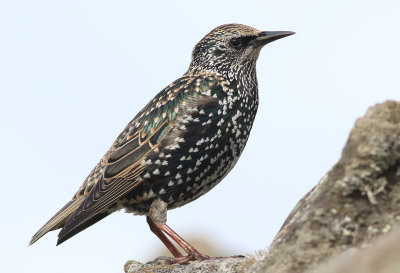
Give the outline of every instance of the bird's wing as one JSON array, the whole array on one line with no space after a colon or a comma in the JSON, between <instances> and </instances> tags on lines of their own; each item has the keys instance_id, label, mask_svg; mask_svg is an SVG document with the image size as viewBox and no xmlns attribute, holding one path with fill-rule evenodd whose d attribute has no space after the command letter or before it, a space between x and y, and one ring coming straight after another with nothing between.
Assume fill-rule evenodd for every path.
<instances>
[{"instance_id":1,"label":"bird's wing","mask_svg":"<svg viewBox=\"0 0 400 273\"><path fill-rule=\"evenodd\" d=\"M81 230L83 224L89 225L93 224L92 219L95 218L96 221L101 220L95 217L104 213L119 199L142 182L139 176L145 167L141 162L145 159L147 154L151 152L159 143L153 141L158 137L162 139L172 127L166 119L158 128L145 136L143 129L132 135L131 139L111 154L104 171L104 177L97 183L96 183L91 191L84 201L77 209L68 220L59 235L58 245L59 244Z\"/></svg>"},{"instance_id":2,"label":"bird's wing","mask_svg":"<svg viewBox=\"0 0 400 273\"><path fill-rule=\"evenodd\" d=\"M115 146L108 158L105 166L102 178L93 187L83 202L71 216L68 220L59 234L58 245L82 230L96 222L107 215L107 210L119 199L139 185L143 180L141 175L146 168L145 162L152 152L157 151L159 144L170 136L179 112L183 112L181 107L184 100L191 101L195 100L202 104L206 104L207 99L202 96L200 90L194 88L195 84L192 79L188 80L187 84L183 84L181 80L172 84L157 95L132 121L128 127L132 128ZM214 105L217 98L210 98ZM207 88L210 88L208 82L206 82ZM194 97L192 93L197 93Z\"/></svg>"}]
</instances>

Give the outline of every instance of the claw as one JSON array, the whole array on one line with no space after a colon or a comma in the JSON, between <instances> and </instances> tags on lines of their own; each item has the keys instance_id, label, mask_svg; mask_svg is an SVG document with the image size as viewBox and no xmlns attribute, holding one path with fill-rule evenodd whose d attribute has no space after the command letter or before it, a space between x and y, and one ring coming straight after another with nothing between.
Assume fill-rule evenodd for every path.
<instances>
[{"instance_id":1,"label":"claw","mask_svg":"<svg viewBox=\"0 0 400 273\"><path fill-rule=\"evenodd\" d=\"M185 264L191 261L202 261L211 259L215 259L207 255L205 255L199 252L193 252L186 256L176 257L171 259L167 261L168 264L172 264L176 263L181 264Z\"/></svg>"}]
</instances>

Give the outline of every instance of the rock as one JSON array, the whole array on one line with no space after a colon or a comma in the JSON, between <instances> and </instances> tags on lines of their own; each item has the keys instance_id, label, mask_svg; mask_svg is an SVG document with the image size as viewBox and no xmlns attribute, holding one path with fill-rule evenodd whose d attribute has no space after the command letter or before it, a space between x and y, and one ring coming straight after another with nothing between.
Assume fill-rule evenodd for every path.
<instances>
[{"instance_id":1,"label":"rock","mask_svg":"<svg viewBox=\"0 0 400 273\"><path fill-rule=\"evenodd\" d=\"M360 247L368 245L371 239L389 231L400 221L400 102L388 101L382 104L378 104L368 110L365 116L357 120L344 149L340 160L302 200L301 199L288 217L262 260L256 263L248 272L254 273L259 272L303 272L314 267L323 261L352 247Z\"/></svg>"},{"instance_id":2,"label":"rock","mask_svg":"<svg viewBox=\"0 0 400 273\"><path fill-rule=\"evenodd\" d=\"M176 264L169 265L166 261L170 258L166 257L159 257L153 261L143 264L136 261L129 261L125 264L124 268L126 273L196 273L207 273L239 273L243 272L253 264L255 260L253 258L245 257L234 257L218 259L214 259L200 262L198 261L191 262L187 264L182 265Z\"/></svg>"},{"instance_id":3,"label":"rock","mask_svg":"<svg viewBox=\"0 0 400 273\"><path fill-rule=\"evenodd\" d=\"M317 273L321 272L328 273L391 273L400 272L400 243L399 245L400 237L400 229L396 227L396 230L387 235L379 236L371 245L364 249L354 248L350 248L342 252L339 256L329 260L327 263L323 263L309 273Z\"/></svg>"}]
</instances>

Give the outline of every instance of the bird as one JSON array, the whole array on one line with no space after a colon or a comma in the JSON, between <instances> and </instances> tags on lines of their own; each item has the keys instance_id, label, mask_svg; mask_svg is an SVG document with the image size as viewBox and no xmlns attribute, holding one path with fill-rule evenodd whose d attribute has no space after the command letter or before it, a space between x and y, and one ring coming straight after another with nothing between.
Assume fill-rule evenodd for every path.
<instances>
[{"instance_id":1,"label":"bird","mask_svg":"<svg viewBox=\"0 0 400 273\"><path fill-rule=\"evenodd\" d=\"M145 215L150 229L164 244L173 256L171 263L185 263L189 261L210 259L211 257L198 251L167 225L167 211L184 205L199 198L219 183L236 164L247 142L256 114L259 102L256 63L261 50L266 44L293 34L291 31L260 31L244 24L225 24L215 28L200 40L193 49L190 66L183 76L173 82L156 95L126 126L109 149L90 173L71 200L54 215L31 239L30 245L50 231L61 229L58 235L58 245L112 213L121 209L137 215ZM185 251L186 256L169 240L171 239Z\"/></svg>"}]
</instances>

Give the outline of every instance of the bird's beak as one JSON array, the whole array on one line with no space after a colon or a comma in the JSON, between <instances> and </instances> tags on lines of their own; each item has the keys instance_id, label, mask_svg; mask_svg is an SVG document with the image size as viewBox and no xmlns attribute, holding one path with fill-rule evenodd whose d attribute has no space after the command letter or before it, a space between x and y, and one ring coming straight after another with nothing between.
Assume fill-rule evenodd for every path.
<instances>
[{"instance_id":1,"label":"bird's beak","mask_svg":"<svg viewBox=\"0 0 400 273\"><path fill-rule=\"evenodd\" d=\"M282 38L295 34L295 32L287 31L261 31L260 33L259 31L257 38L251 41L252 44L257 47L259 46L263 46L269 43Z\"/></svg>"}]
</instances>

